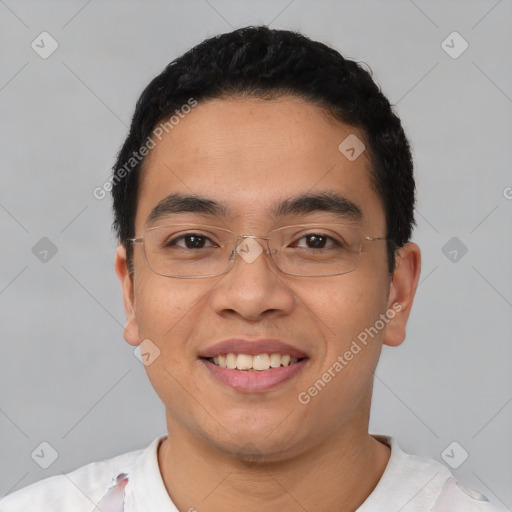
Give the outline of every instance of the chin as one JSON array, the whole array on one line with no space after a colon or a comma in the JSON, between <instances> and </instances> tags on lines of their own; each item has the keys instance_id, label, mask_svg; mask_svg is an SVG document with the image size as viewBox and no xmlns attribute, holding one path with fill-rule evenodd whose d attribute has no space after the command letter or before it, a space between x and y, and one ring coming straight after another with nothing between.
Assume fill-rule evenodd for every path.
<instances>
[{"instance_id":1,"label":"chin","mask_svg":"<svg viewBox=\"0 0 512 512\"><path fill-rule=\"evenodd\" d=\"M304 432L300 428L293 429L288 425L284 425L282 416L271 421L245 422L224 423L225 430L217 433L221 436L206 437L207 442L221 451L229 455L243 460L247 458L252 459L263 458L268 461L277 461L291 456L295 446L305 446Z\"/></svg>"}]
</instances>

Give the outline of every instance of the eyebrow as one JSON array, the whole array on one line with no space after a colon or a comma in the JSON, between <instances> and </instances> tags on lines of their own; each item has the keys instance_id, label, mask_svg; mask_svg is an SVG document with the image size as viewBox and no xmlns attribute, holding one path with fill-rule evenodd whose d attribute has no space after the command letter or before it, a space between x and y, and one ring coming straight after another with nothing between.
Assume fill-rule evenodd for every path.
<instances>
[{"instance_id":1,"label":"eyebrow","mask_svg":"<svg viewBox=\"0 0 512 512\"><path fill-rule=\"evenodd\" d=\"M222 204L213 200L199 196L193 195L185 195L178 193L172 193L160 201L152 210L147 219L147 223L152 223L164 217L175 214L188 213L195 213L225 218L229 217L230 213L229 208Z\"/></svg>"},{"instance_id":2,"label":"eyebrow","mask_svg":"<svg viewBox=\"0 0 512 512\"><path fill-rule=\"evenodd\" d=\"M333 214L342 219L360 220L363 215L361 210L356 204L345 197L333 192L325 192L323 193L304 194L299 196L286 199L274 205L270 212L273 219L278 220L283 217L289 215L305 215L317 212L325 212Z\"/></svg>"},{"instance_id":3,"label":"eyebrow","mask_svg":"<svg viewBox=\"0 0 512 512\"><path fill-rule=\"evenodd\" d=\"M345 197L333 192L325 192L321 193L307 193L273 203L269 211L272 220L276 221L286 216L293 215L305 215L317 212L326 212L345 220L349 219L355 221L360 220L363 216L361 209L353 202ZM186 195L179 193L172 193L160 201L152 210L147 219L147 223L153 223L167 216L185 213L193 213L226 219L234 215L233 211L226 205L205 197L194 195Z\"/></svg>"}]
</instances>

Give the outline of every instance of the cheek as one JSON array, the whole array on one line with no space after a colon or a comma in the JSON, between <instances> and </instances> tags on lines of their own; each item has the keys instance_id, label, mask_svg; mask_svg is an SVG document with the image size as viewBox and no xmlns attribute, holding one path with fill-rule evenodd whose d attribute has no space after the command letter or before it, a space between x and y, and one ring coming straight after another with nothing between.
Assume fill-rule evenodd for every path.
<instances>
[{"instance_id":1,"label":"cheek","mask_svg":"<svg viewBox=\"0 0 512 512\"><path fill-rule=\"evenodd\" d=\"M324 351L319 356L318 363L313 372L315 376L303 391L309 395L311 407L316 408L312 416L327 418L331 425L338 426L345 421L351 411L355 411L361 402L370 396L374 373L381 352L383 331L375 332L372 328L386 310L388 289L385 279L369 272L366 276L355 274L340 276L339 280L327 283L320 287L311 288L306 296L308 308L313 309L317 319L314 324L323 330L324 342Z\"/></svg>"},{"instance_id":2,"label":"cheek","mask_svg":"<svg viewBox=\"0 0 512 512\"><path fill-rule=\"evenodd\" d=\"M201 288L190 281L168 278L151 273L150 275L145 274L135 286L135 299L137 318L141 335L148 337L154 336L160 338L167 333L172 337L171 331L174 327L179 328L180 323L187 323L187 316L193 315L194 309L200 305L203 287Z\"/></svg>"},{"instance_id":3,"label":"cheek","mask_svg":"<svg viewBox=\"0 0 512 512\"><path fill-rule=\"evenodd\" d=\"M199 322L199 313L205 304L204 300L207 295L209 288L198 282L173 279L156 275L142 276L136 291L136 310L140 339L148 339L158 347L158 356L145 369L151 384L160 398L175 415L179 415L181 411L190 409L190 397L184 392L184 388L193 393L198 393L191 388L189 381L190 363L193 354L188 342L195 339Z\"/></svg>"},{"instance_id":4,"label":"cheek","mask_svg":"<svg viewBox=\"0 0 512 512\"><path fill-rule=\"evenodd\" d=\"M378 319L380 314L385 312L387 303L388 287L384 280L375 275L362 276L354 273L341 276L324 283L320 286L313 286L301 293L303 302L319 320L315 323L324 330L326 338L329 342L327 348L328 352L342 350L363 331L374 324Z\"/></svg>"}]
</instances>

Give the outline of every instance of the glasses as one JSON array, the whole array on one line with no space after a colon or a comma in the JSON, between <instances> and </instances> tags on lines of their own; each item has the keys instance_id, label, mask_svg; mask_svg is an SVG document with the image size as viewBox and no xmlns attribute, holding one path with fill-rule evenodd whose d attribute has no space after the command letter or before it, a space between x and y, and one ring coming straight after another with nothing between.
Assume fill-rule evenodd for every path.
<instances>
[{"instance_id":1,"label":"glasses","mask_svg":"<svg viewBox=\"0 0 512 512\"><path fill-rule=\"evenodd\" d=\"M238 235L231 231L220 227L198 224L174 224L147 228L142 237L129 239L126 242L132 245L142 243L146 261L152 271L162 276L177 278L202 278L218 276L230 271L238 255L248 263L252 263L264 252L268 255L279 270L287 275L306 277L326 277L344 274L354 271L358 266L364 242L386 240L385 237L367 237L360 229L350 225L326 224L301 224L282 227L272 231L265 236Z\"/></svg>"}]
</instances>

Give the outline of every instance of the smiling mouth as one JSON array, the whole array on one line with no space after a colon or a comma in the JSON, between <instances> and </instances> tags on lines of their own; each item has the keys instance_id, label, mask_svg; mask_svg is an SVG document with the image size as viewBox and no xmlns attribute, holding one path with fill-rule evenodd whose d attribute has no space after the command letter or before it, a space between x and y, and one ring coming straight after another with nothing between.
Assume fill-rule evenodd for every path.
<instances>
[{"instance_id":1,"label":"smiling mouth","mask_svg":"<svg viewBox=\"0 0 512 512\"><path fill-rule=\"evenodd\" d=\"M259 354L254 356L245 354L226 353L228 354L220 354L214 357L201 358L219 367L246 372L262 372L271 370L277 368L291 366L307 358L298 358L285 354L274 353L270 354Z\"/></svg>"}]
</instances>

